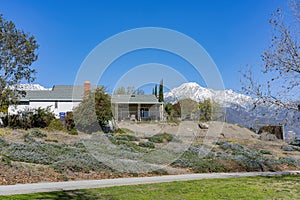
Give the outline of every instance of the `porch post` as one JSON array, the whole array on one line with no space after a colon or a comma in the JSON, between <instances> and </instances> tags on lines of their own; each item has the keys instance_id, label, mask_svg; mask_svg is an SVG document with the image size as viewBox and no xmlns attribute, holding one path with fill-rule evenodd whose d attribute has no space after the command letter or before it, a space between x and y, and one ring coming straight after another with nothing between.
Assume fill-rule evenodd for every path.
<instances>
[{"instance_id":1,"label":"porch post","mask_svg":"<svg viewBox=\"0 0 300 200\"><path fill-rule=\"evenodd\" d=\"M141 121L140 114L140 104L138 104L137 109L137 120L140 121Z\"/></svg>"},{"instance_id":2,"label":"porch post","mask_svg":"<svg viewBox=\"0 0 300 200\"><path fill-rule=\"evenodd\" d=\"M114 113L115 111L115 116L114 116L116 121L119 121L118 114L118 110L119 104L117 103L116 102L114 107L115 107Z\"/></svg>"}]
</instances>

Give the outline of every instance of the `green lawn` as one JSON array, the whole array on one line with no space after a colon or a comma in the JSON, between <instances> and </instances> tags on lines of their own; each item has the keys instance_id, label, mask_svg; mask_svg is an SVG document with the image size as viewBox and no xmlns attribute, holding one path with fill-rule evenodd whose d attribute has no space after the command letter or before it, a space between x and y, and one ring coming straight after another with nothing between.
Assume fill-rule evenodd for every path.
<instances>
[{"instance_id":1,"label":"green lawn","mask_svg":"<svg viewBox=\"0 0 300 200\"><path fill-rule=\"evenodd\" d=\"M129 199L127 200L144 199L150 200L157 199L300 199L300 176L275 176L271 177L257 177L241 178L219 179L208 179L196 181L191 181L153 184L143 185L125 186L85 190L67 191L47 193L42 193L23 195L19 195L0 197L0 199L78 199L82 200L99 199L111 200L120 199Z\"/></svg>"}]
</instances>

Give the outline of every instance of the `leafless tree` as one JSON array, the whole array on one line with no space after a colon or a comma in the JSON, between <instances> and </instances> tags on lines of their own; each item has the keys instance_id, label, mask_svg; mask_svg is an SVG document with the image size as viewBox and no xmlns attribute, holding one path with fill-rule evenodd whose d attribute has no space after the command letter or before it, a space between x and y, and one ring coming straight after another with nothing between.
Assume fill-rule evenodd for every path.
<instances>
[{"instance_id":1,"label":"leafless tree","mask_svg":"<svg viewBox=\"0 0 300 200\"><path fill-rule=\"evenodd\" d=\"M300 46L299 41L300 31L300 0L292 0L290 3L292 16L286 17L281 9L277 9L269 21L273 28L273 35L270 47L266 49L261 57L262 59L262 67L261 72L264 81L259 81L250 67L243 71L243 78L241 79L242 89L245 93L257 99L255 106L259 104L266 103L270 105L275 105L298 112L300 109Z\"/></svg>"}]
</instances>

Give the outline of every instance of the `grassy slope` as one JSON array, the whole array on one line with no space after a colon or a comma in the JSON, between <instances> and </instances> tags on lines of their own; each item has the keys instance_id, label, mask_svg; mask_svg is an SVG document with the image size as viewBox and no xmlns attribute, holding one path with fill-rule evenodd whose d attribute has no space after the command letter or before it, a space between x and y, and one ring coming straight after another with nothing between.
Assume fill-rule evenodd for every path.
<instances>
[{"instance_id":1,"label":"grassy slope","mask_svg":"<svg viewBox=\"0 0 300 200\"><path fill-rule=\"evenodd\" d=\"M84 199L126 199L130 200L135 199L210 199L300 199L300 176L276 176L274 177L255 177L241 178L219 179L208 179L196 181L174 182L170 183L150 184L146 185L126 186L105 188L73 191L67 191L22 195L9 196L0 198L1 199Z\"/></svg>"}]
</instances>

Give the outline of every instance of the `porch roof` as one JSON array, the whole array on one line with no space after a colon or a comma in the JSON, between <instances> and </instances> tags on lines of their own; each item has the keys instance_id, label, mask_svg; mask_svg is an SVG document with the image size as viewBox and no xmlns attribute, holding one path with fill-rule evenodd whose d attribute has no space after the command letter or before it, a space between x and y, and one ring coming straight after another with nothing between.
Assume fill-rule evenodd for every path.
<instances>
[{"instance_id":1,"label":"porch roof","mask_svg":"<svg viewBox=\"0 0 300 200\"><path fill-rule=\"evenodd\" d=\"M158 100L155 95L112 95L111 102L117 104L163 104L160 102L158 102Z\"/></svg>"}]
</instances>

